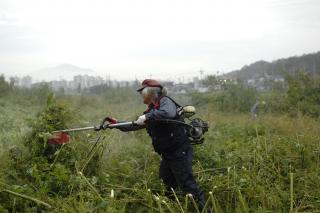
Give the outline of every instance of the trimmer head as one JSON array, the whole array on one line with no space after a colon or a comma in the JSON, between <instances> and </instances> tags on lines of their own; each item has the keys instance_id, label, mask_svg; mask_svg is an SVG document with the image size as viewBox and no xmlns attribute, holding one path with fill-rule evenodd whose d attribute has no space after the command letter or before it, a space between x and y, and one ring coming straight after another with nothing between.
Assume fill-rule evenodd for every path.
<instances>
[{"instance_id":1,"label":"trimmer head","mask_svg":"<svg viewBox=\"0 0 320 213\"><path fill-rule=\"evenodd\" d=\"M48 143L50 144L59 145L67 143L70 141L70 137L67 133L63 132L57 132L59 133L54 133L54 134L49 140L48 138Z\"/></svg>"}]
</instances>

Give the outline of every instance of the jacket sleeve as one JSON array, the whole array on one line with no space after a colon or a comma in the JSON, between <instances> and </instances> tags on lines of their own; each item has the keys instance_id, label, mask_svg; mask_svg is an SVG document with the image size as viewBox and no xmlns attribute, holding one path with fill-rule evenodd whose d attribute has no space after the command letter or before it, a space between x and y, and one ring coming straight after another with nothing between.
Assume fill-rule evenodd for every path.
<instances>
[{"instance_id":1,"label":"jacket sleeve","mask_svg":"<svg viewBox=\"0 0 320 213\"><path fill-rule=\"evenodd\" d=\"M135 131L145 128L144 124L143 126L142 126L134 124L132 124L129 126L117 127L118 130L119 128L119 130L124 132Z\"/></svg>"},{"instance_id":2,"label":"jacket sleeve","mask_svg":"<svg viewBox=\"0 0 320 213\"><path fill-rule=\"evenodd\" d=\"M172 119L176 116L177 112L177 109L175 104L173 101L166 97L164 97L160 99L160 105L159 109L156 109L152 111L145 114L147 120L154 119Z\"/></svg>"}]
</instances>

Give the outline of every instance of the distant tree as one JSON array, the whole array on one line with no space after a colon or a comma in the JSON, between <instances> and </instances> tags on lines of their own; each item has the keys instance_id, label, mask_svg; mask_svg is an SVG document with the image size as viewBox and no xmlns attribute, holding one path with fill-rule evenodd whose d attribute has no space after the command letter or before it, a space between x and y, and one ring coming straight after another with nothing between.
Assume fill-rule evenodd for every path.
<instances>
[{"instance_id":1,"label":"distant tree","mask_svg":"<svg viewBox=\"0 0 320 213\"><path fill-rule=\"evenodd\" d=\"M219 81L217 77L214 75L209 75L202 81L204 82L202 82L204 86L208 87L210 91L214 90L215 86L219 85Z\"/></svg>"},{"instance_id":2,"label":"distant tree","mask_svg":"<svg viewBox=\"0 0 320 213\"><path fill-rule=\"evenodd\" d=\"M31 91L32 97L32 98L36 98L40 103L45 103L46 100L48 95L52 92L50 86L46 83L42 82L42 83L37 84L32 87L30 91Z\"/></svg>"},{"instance_id":3,"label":"distant tree","mask_svg":"<svg viewBox=\"0 0 320 213\"><path fill-rule=\"evenodd\" d=\"M9 84L12 89L14 87L16 83L16 79L14 77L10 77L10 79Z\"/></svg>"},{"instance_id":4,"label":"distant tree","mask_svg":"<svg viewBox=\"0 0 320 213\"><path fill-rule=\"evenodd\" d=\"M243 84L227 84L224 86L224 90L219 93L215 99L216 105L221 111L227 111L246 112L250 112L251 107L256 103L257 98L258 94L255 88L247 86Z\"/></svg>"},{"instance_id":5,"label":"distant tree","mask_svg":"<svg viewBox=\"0 0 320 213\"><path fill-rule=\"evenodd\" d=\"M0 97L2 97L8 94L10 90L10 86L8 82L6 80L4 75L2 75L4 74L0 75Z\"/></svg>"},{"instance_id":6,"label":"distant tree","mask_svg":"<svg viewBox=\"0 0 320 213\"><path fill-rule=\"evenodd\" d=\"M88 90L90 94L99 95L105 93L105 90L106 92L109 88L107 84L100 84L102 85L97 85L89 88L89 90Z\"/></svg>"},{"instance_id":7,"label":"distant tree","mask_svg":"<svg viewBox=\"0 0 320 213\"><path fill-rule=\"evenodd\" d=\"M65 94L65 88L64 87L60 87L58 91L58 93L63 94Z\"/></svg>"},{"instance_id":8,"label":"distant tree","mask_svg":"<svg viewBox=\"0 0 320 213\"><path fill-rule=\"evenodd\" d=\"M81 93L81 85L82 84L78 83L77 92L80 93Z\"/></svg>"},{"instance_id":9,"label":"distant tree","mask_svg":"<svg viewBox=\"0 0 320 213\"><path fill-rule=\"evenodd\" d=\"M314 117L320 117L320 81L319 77L300 71L295 74L287 75L288 87L287 96L288 108L291 110L295 110L300 112L303 114L308 115Z\"/></svg>"}]
</instances>

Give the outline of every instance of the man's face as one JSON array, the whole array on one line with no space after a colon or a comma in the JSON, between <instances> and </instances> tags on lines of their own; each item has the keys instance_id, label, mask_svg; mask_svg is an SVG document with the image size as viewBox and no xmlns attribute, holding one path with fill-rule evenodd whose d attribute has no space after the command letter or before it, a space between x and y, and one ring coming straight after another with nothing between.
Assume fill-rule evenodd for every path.
<instances>
[{"instance_id":1,"label":"man's face","mask_svg":"<svg viewBox=\"0 0 320 213\"><path fill-rule=\"evenodd\" d=\"M152 103L152 97L148 94L147 89L148 88L144 88L140 93L143 101L143 103L148 105Z\"/></svg>"}]
</instances>

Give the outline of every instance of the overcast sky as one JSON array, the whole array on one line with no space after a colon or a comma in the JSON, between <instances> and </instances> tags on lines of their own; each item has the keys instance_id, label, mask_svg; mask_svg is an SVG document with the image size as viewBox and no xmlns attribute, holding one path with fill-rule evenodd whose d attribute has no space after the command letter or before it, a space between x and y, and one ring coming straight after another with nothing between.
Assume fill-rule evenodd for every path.
<instances>
[{"instance_id":1,"label":"overcast sky","mask_svg":"<svg viewBox=\"0 0 320 213\"><path fill-rule=\"evenodd\" d=\"M187 78L198 75L201 68L206 74L231 71L258 60L273 60L284 57L320 51L320 0L156 0L12 0L0 0L0 73L7 75L24 75L40 69L66 63L85 68L92 68L99 74L103 76L110 74L111 78L126 79L142 78L151 76L162 79L183 77Z\"/></svg>"}]
</instances>

